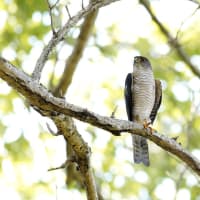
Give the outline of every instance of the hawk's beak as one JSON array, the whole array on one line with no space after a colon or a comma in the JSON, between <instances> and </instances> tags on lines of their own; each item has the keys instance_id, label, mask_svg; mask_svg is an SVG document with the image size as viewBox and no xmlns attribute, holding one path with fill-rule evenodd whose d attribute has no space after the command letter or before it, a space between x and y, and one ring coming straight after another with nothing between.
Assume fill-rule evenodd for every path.
<instances>
[{"instance_id":1,"label":"hawk's beak","mask_svg":"<svg viewBox=\"0 0 200 200\"><path fill-rule=\"evenodd\" d=\"M141 57L137 56L135 57L134 58L134 63L139 63L141 59L139 58Z\"/></svg>"}]
</instances>

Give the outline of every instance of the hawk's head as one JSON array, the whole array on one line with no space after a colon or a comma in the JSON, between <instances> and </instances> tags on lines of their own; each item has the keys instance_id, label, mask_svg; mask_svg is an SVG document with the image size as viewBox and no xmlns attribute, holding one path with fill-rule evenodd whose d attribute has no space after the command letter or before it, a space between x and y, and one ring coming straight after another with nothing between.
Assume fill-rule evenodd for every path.
<instances>
[{"instance_id":1,"label":"hawk's head","mask_svg":"<svg viewBox=\"0 0 200 200\"><path fill-rule=\"evenodd\" d=\"M137 57L134 57L133 69L134 71L137 70L141 69L139 70L144 70L151 69L151 65L148 59L142 56L136 56Z\"/></svg>"}]
</instances>

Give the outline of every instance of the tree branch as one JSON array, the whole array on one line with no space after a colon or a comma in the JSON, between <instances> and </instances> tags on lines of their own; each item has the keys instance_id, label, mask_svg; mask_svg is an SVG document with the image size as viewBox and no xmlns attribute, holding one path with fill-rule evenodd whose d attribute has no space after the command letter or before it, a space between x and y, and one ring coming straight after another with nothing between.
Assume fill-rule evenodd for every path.
<instances>
[{"instance_id":1,"label":"tree branch","mask_svg":"<svg viewBox=\"0 0 200 200\"><path fill-rule=\"evenodd\" d=\"M152 18L152 19L158 26L160 30L165 36L168 39L170 46L174 48L181 59L188 65L192 72L200 78L200 71L197 66L193 64L188 56L182 47L177 38L173 37L171 34L159 20L155 15L151 9L150 6L149 2L146 1L148 0L140 0L140 3L145 7Z\"/></svg>"},{"instance_id":2,"label":"tree branch","mask_svg":"<svg viewBox=\"0 0 200 200\"><path fill-rule=\"evenodd\" d=\"M80 29L80 33L76 41L75 45L71 54L67 60L65 65L65 69L62 76L53 92L53 95L58 97L64 95L72 81L72 78L75 70L85 48L95 21L97 16L98 10L98 9L94 11L93 11L86 16L83 23L82 24ZM97 196L98 191L97 192L96 187L92 171L92 169L89 169L89 171L85 173L81 173L82 176L80 177L80 173L78 173L76 169L75 164L72 163L67 169L66 167L67 175L67 183L69 183L73 180L75 180L82 184L82 178L83 177L85 180L85 184L88 194L88 199L90 199L89 195L94 197ZM69 116L67 121L65 121L66 127L71 127L70 132L73 134L77 134L78 132L76 127L73 121ZM66 138L67 148L67 157L71 157L72 154L74 154L74 149L73 151L72 146L68 140ZM82 169L81 165L79 168ZM82 165L85 166L86 164ZM83 171L85 170L80 170Z\"/></svg>"},{"instance_id":3,"label":"tree branch","mask_svg":"<svg viewBox=\"0 0 200 200\"><path fill-rule=\"evenodd\" d=\"M198 5L199 9L200 7L200 3L198 1L194 0L188 0Z\"/></svg>"},{"instance_id":4,"label":"tree branch","mask_svg":"<svg viewBox=\"0 0 200 200\"><path fill-rule=\"evenodd\" d=\"M78 37L75 45L71 54L67 60L65 65L65 69L61 78L57 86L54 91L55 96L59 96L65 93L71 83L74 72L79 61L83 53L83 51L86 45L90 35L95 21L97 16L98 10L95 10L86 16L84 21L81 27L79 36Z\"/></svg>"},{"instance_id":5,"label":"tree branch","mask_svg":"<svg viewBox=\"0 0 200 200\"><path fill-rule=\"evenodd\" d=\"M36 63L35 69L34 70L32 74L32 78L37 81L39 81L41 76L41 73L50 53L55 46L61 41L63 40L66 34L70 29L72 27L81 19L86 16L91 12L99 8L107 5L111 3L120 0L103 0L105 1L99 0L93 0L88 6L78 12L75 16L71 17L63 27L59 30L58 30L57 34L54 34L49 42L44 48L41 54Z\"/></svg>"},{"instance_id":6,"label":"tree branch","mask_svg":"<svg viewBox=\"0 0 200 200\"><path fill-rule=\"evenodd\" d=\"M87 196L89 200L94 200L98 199L97 195L97 191L94 176L90 164L90 158L91 152L89 147L82 137L78 132L73 122L72 118L66 115L58 113L56 110L51 110L51 107L42 109L43 108L39 106L40 102L44 106L46 99L37 98L39 97L36 91L39 89L46 97L60 99L55 97L51 94L41 85L37 83L30 77L26 74L16 68L9 63L5 60L0 58L0 77L4 79L14 88L26 97L29 102L39 113L52 119L54 122L58 130L58 133L62 133L67 142L71 145L76 157L77 157L76 161L78 165L83 179L83 183L85 187L87 192ZM3 68L3 62L7 67L8 73L1 73ZM32 91L29 91L29 87L30 85ZM36 95L31 97L34 92ZM45 95L45 90L47 92ZM29 82L29 86L27 85Z\"/></svg>"},{"instance_id":7,"label":"tree branch","mask_svg":"<svg viewBox=\"0 0 200 200\"><path fill-rule=\"evenodd\" d=\"M53 120L57 127L59 131L63 133L63 135L67 141L72 147L75 153L76 161L78 165L83 179L83 183L86 189L88 200L94 200L98 199L97 196L97 191L94 177L91 166L90 165L90 161L91 151L89 147L82 137L78 132L71 118L65 115L61 114L52 115L50 114L52 120ZM50 112L42 112L48 117L49 113Z\"/></svg>"},{"instance_id":8,"label":"tree branch","mask_svg":"<svg viewBox=\"0 0 200 200\"><path fill-rule=\"evenodd\" d=\"M182 148L176 141L165 136L161 135L156 132L152 133L148 130L143 128L142 124L137 123L123 120L116 119L99 115L93 112L83 108L67 103L64 99L55 97L45 88L40 84L36 82L30 77L22 71L14 66L6 60L0 57L0 77L8 83L12 87L24 96L30 103L32 105L37 107L44 112L51 113L49 117L55 113L63 114L91 124L95 126L108 131L115 135L118 135L122 132L128 132L134 134L140 135L149 139L165 150L175 155L189 166L194 172L200 176L200 161L187 151ZM82 155L82 150L77 147L77 152L80 151L80 155Z\"/></svg>"},{"instance_id":9,"label":"tree branch","mask_svg":"<svg viewBox=\"0 0 200 200\"><path fill-rule=\"evenodd\" d=\"M76 127L71 117L67 116L68 115L61 114L55 111L46 110L38 109L38 107L33 106L35 109L37 111L44 116L51 118L54 122L58 130L58 133L63 135L68 144L70 144L75 154L70 157L66 162L59 167L53 168L50 169L53 170L68 167L68 166L70 162L74 162L78 164L78 168L81 174L81 177L79 181L85 186L87 194L88 200L97 200L98 198L98 192L96 186L94 177L90 163L91 152L90 148L79 133L78 132ZM54 136L58 135L58 134L53 133ZM50 132L52 132L51 129Z\"/></svg>"},{"instance_id":10,"label":"tree branch","mask_svg":"<svg viewBox=\"0 0 200 200\"><path fill-rule=\"evenodd\" d=\"M98 8L97 10L93 11L86 16L83 23L82 24L80 29L80 33L76 41L75 45L71 54L67 60L65 65L65 69L62 76L53 92L53 95L58 97L61 96L66 93L66 92L68 88L71 83L74 72L81 57L84 49L86 45L95 21L98 12ZM89 159L84 159L84 160L89 162L89 163L83 163L82 162L83 166L79 166L80 171L85 173L81 173L76 170L76 164L71 162L71 163L67 168L66 166L67 178L67 184L71 183L72 179L74 181L76 180L81 186L85 185L87 193L88 199L96 199L97 193L99 194L96 188L94 177L90 166L90 157L87 158ZM65 139L67 147L67 158L76 157L78 157L78 154L74 150L71 145L70 141L68 141L66 136L68 132L69 133L73 135L79 135L79 134L72 118L68 117L62 124L62 127L66 127L62 133L65 133ZM82 170L84 166L89 166L88 172L84 170ZM66 9L70 19L71 17L68 7L66 5ZM57 125L58 130L59 134L62 131ZM83 6L82 9L84 9Z\"/></svg>"},{"instance_id":11,"label":"tree branch","mask_svg":"<svg viewBox=\"0 0 200 200\"><path fill-rule=\"evenodd\" d=\"M56 33L53 23L53 15L52 11L57 4L58 4L59 0L57 0L52 6L49 1L50 0L46 0L48 5L50 18L51 23L51 27L53 35L57 34Z\"/></svg>"}]
</instances>

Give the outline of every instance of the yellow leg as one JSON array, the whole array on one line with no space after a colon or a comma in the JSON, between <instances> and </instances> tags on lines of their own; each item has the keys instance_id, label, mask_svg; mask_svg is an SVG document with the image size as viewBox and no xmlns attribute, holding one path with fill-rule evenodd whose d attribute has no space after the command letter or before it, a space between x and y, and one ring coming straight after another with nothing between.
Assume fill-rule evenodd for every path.
<instances>
[{"instance_id":1,"label":"yellow leg","mask_svg":"<svg viewBox=\"0 0 200 200\"><path fill-rule=\"evenodd\" d=\"M153 134L153 132L156 130L154 129L150 126L151 124L151 122L149 122L145 119L143 122L143 125L145 129L149 128L150 129L150 133Z\"/></svg>"},{"instance_id":2,"label":"yellow leg","mask_svg":"<svg viewBox=\"0 0 200 200\"><path fill-rule=\"evenodd\" d=\"M143 122L143 124L144 128L148 128L151 124L151 122L149 122L145 119Z\"/></svg>"}]
</instances>

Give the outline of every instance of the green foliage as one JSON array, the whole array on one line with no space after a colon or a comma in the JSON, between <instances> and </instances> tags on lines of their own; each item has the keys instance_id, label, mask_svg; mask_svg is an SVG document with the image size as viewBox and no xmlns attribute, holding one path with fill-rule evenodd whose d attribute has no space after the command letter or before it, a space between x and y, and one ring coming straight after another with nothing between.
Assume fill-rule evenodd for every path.
<instances>
[{"instance_id":1,"label":"green foliage","mask_svg":"<svg viewBox=\"0 0 200 200\"><path fill-rule=\"evenodd\" d=\"M3 10L7 12L7 19L4 26L4 30L0 32L0 51L2 52L5 47L8 47L21 54L21 57L16 56L16 62L19 66L23 60L23 56L28 53L29 53L32 48L33 45L29 44L30 37L34 35L37 38L41 40L47 32L48 30L49 32L49 27L45 26L42 21L42 16L43 18L45 14L48 15L47 10L47 6L45 2L46 1L41 0L37 1L37 3L34 1L27 1L17 0L10 3L9 3L5 1L1 2L0 6ZM37 21L33 21L33 16L36 12L36 10L38 14Z\"/></svg>"},{"instance_id":2,"label":"green foliage","mask_svg":"<svg viewBox=\"0 0 200 200\"><path fill-rule=\"evenodd\" d=\"M27 140L22 136L24 135L21 135L16 141L9 143L5 143L5 148L8 152L9 155L12 156L12 160L15 162L25 160L31 160L31 153L29 148L29 144Z\"/></svg>"},{"instance_id":3,"label":"green foliage","mask_svg":"<svg viewBox=\"0 0 200 200\"><path fill-rule=\"evenodd\" d=\"M199 154L199 143L200 137L199 130L200 118L199 89L200 81L191 71L187 65L180 59L175 50L170 48L167 40L154 23L149 23L149 34L133 35L131 40L130 33L136 33L138 26L127 23L130 19L130 14L134 13L137 6L131 4L130 8L123 9L123 0L121 3L120 12L112 9L113 14L116 13L113 21L109 22L110 15L106 21L100 22L107 11L102 9L91 39L73 78L73 82L66 97L68 102L87 108L100 114L110 116L117 105L116 112L114 118L127 119L123 97L124 82L126 73L132 70L132 62L128 58L139 54L148 57L152 64L155 77L163 82L163 102L154 126L161 133L171 137L177 137L182 146L191 152ZM8 192L0 194L5 199L11 198L15 199L41 199L39 195L44 194L44 199L56 199L56 193L73 199L84 199L83 191L75 184L66 189L64 172L60 171L46 173L48 168L59 165L65 161L65 145L62 137L51 137L47 132L45 123L47 119L42 118L30 109L29 114L24 117L20 111L16 111L15 101L22 98L17 92L7 87L0 80L0 134L3 139L0 142L0 178L5 186L12 189L18 196L13 196ZM169 187L173 187L174 199L184 188L190 195L190 199L196 200L200 198L200 188L199 179L178 159L150 142L150 153L151 167L133 164L131 138L129 134L124 133L119 137L115 137L106 132L85 124L77 122L77 129L92 149L92 162L97 182L105 199L161 199L158 194L159 189L167 182L166 195ZM51 34L51 27L43 20L49 15L46 1L40 0L36 1L32 0L27 1L19 0L11 1L5 0L0 2L0 11L6 12L7 16L6 22L0 32L0 54L12 57L10 53L6 53L6 49L11 49L15 54L14 58L9 59L20 68L30 59L35 63L37 58L33 52L35 47L41 47L46 41L46 36ZM66 37L64 43L54 50L50 57L51 61L46 67L43 76L47 84L54 68L55 74L53 82L55 85L61 77L64 64L74 45L79 27L75 27ZM200 54L199 25L199 18L181 31L179 39L184 49L190 57ZM6 117L11 114L16 115L23 121L22 127L18 127L14 121L6 122ZM9 142L5 140L8 129L14 127L13 135L9 136ZM26 126L28 116L32 120L33 124L28 132ZM10 170L15 175L11 181L8 175ZM148 18L143 11L139 10L144 18ZM135 18L131 18L132 22L139 21ZM167 24L169 31L174 28ZM19 109L26 110L25 106ZM26 69L32 68L26 65ZM14 134L19 133L18 137Z\"/></svg>"}]
</instances>

